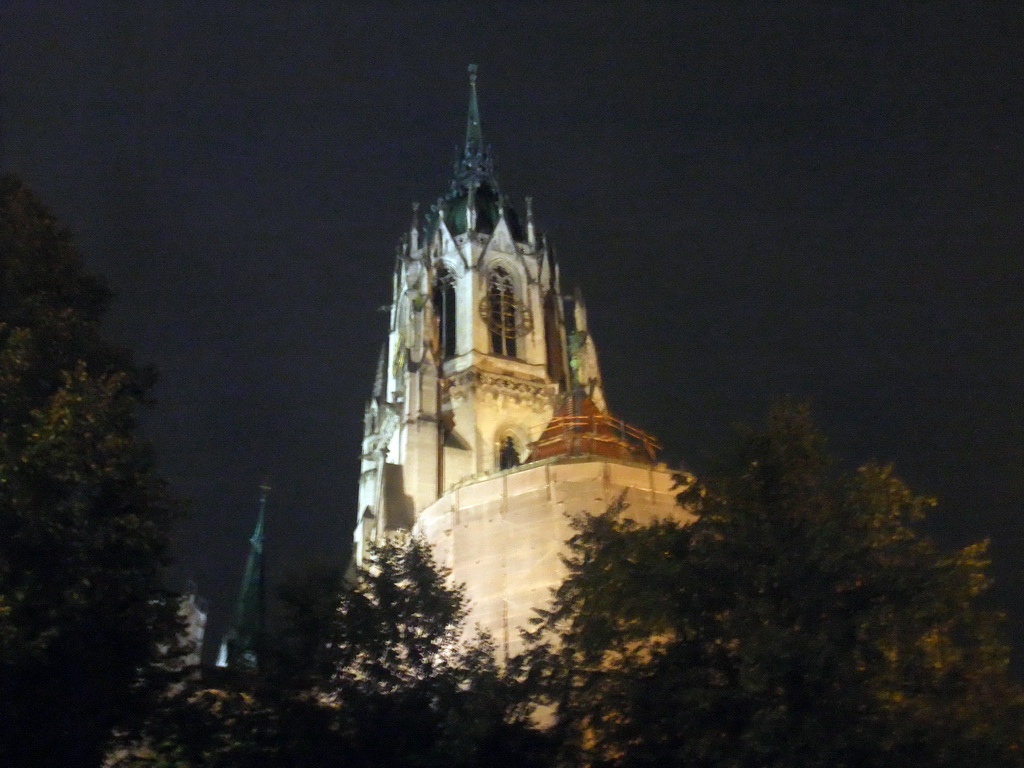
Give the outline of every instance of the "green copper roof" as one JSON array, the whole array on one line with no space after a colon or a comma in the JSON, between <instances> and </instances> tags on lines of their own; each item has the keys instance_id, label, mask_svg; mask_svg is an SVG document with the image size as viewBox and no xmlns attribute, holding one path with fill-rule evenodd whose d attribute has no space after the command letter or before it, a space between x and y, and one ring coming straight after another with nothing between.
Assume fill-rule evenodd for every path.
<instances>
[{"instance_id":1,"label":"green copper roof","mask_svg":"<svg viewBox=\"0 0 1024 768\"><path fill-rule=\"evenodd\" d=\"M267 500L270 488L266 483L260 486L259 510L256 525L250 540L250 548L236 606L234 622L230 632L228 666L254 669L258 667L259 648L262 643L265 626L265 578L263 553L264 545L264 532Z\"/></svg>"},{"instance_id":2,"label":"green copper roof","mask_svg":"<svg viewBox=\"0 0 1024 768\"><path fill-rule=\"evenodd\" d=\"M470 91L465 142L462 156L456 164L449 195L487 184L498 194L498 186L493 170L493 163L489 148L484 145L476 86L477 74L477 67L472 63L469 67L470 81Z\"/></svg>"},{"instance_id":3,"label":"green copper roof","mask_svg":"<svg viewBox=\"0 0 1024 768\"><path fill-rule=\"evenodd\" d=\"M490 148L484 144L477 91L477 67L472 63L469 67L470 88L465 141L461 157L455 164L453 176L448 190L425 216L424 227L425 241L436 233L441 212L452 235L462 234L469 229L468 212L471 200L475 216L474 231L492 233L503 209L515 240L523 240L523 233L518 217L501 194L494 171Z\"/></svg>"},{"instance_id":4,"label":"green copper roof","mask_svg":"<svg viewBox=\"0 0 1024 768\"><path fill-rule=\"evenodd\" d=\"M467 125L464 154L483 151L483 140L476 86L477 70L477 64L470 64L468 69L470 76L470 97L467 118Z\"/></svg>"}]
</instances>

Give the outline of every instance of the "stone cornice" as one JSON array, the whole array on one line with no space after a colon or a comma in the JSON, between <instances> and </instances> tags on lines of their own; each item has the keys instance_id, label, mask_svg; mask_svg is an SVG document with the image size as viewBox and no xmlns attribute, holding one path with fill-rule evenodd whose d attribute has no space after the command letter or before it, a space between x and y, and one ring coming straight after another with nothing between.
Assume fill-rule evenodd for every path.
<instances>
[{"instance_id":1,"label":"stone cornice","mask_svg":"<svg viewBox=\"0 0 1024 768\"><path fill-rule=\"evenodd\" d=\"M469 392L476 392L484 395L495 396L503 395L518 400L542 400L546 403L553 402L557 393L556 385L542 381L533 381L495 373L483 371L477 368L470 368L441 380L442 396L449 400L463 400Z\"/></svg>"}]
</instances>

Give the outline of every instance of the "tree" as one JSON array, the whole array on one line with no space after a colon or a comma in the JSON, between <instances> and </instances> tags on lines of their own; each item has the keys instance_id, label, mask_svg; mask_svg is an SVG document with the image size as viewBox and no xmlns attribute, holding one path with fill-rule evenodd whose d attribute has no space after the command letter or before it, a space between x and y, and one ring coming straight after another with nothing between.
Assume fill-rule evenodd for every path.
<instances>
[{"instance_id":1,"label":"tree","mask_svg":"<svg viewBox=\"0 0 1024 768\"><path fill-rule=\"evenodd\" d=\"M764 431L748 433L721 468L683 492L680 500L699 516L689 527L666 521L647 527L634 524L621 504L599 517L578 519L568 561L569 574L534 634L534 674L555 711L565 762L617 765L762 766L1021 765L1022 695L1007 676L1008 652L998 633L999 617L978 604L988 584L984 543L946 554L914 528L933 502L911 493L889 468L870 464L851 474L837 471L803 407L788 405L774 408Z\"/></svg>"},{"instance_id":2,"label":"tree","mask_svg":"<svg viewBox=\"0 0 1024 768\"><path fill-rule=\"evenodd\" d=\"M369 549L368 564L352 582L340 583L332 569L314 569L289 581L282 592L286 618L278 667L265 678L250 674L224 679L216 690L206 681L166 702L164 710L147 724L143 746L128 750L117 768L222 768L244 766L307 766L359 768L462 768L542 765L547 741L529 725L527 708L512 682L498 667L488 638L465 636L466 604L461 589L448 585L449 573L435 564L426 543L413 539L403 542L390 541Z\"/></svg>"},{"instance_id":3,"label":"tree","mask_svg":"<svg viewBox=\"0 0 1024 768\"><path fill-rule=\"evenodd\" d=\"M331 673L329 662L331 633L338 605L339 594L345 586L342 568L336 565L314 564L285 576L277 591L280 608L277 632L271 632L270 673L281 686L306 691Z\"/></svg>"},{"instance_id":4,"label":"tree","mask_svg":"<svg viewBox=\"0 0 1024 768\"><path fill-rule=\"evenodd\" d=\"M102 340L99 326L111 296L104 285L85 271L69 234L57 225L52 215L16 178L0 177L0 765L98 766L112 728L140 710L146 699L164 686L171 667L154 663L176 645L177 606L160 584L167 558L169 528L177 510L153 472L151 451L135 434L135 414L151 383L152 374L135 366L127 352Z\"/></svg>"},{"instance_id":5,"label":"tree","mask_svg":"<svg viewBox=\"0 0 1024 768\"><path fill-rule=\"evenodd\" d=\"M357 581L342 592L331 638L330 677L317 689L321 699L337 710L339 731L347 734L351 751L346 765L373 766L529 766L543 759L543 740L530 726L526 711L495 662L493 642L485 635L466 638L466 603L461 587L449 586L449 572L435 564L427 543L415 538L403 543L387 542L370 549L369 566L359 573Z\"/></svg>"}]
</instances>

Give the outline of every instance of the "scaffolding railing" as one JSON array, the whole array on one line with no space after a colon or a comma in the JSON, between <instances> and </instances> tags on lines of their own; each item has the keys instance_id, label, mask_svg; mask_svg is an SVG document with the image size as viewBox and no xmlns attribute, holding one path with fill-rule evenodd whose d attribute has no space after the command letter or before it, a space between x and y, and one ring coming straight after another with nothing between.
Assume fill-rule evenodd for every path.
<instances>
[{"instance_id":1,"label":"scaffolding railing","mask_svg":"<svg viewBox=\"0 0 1024 768\"><path fill-rule=\"evenodd\" d=\"M590 453L605 454L616 451L624 451L632 456L641 451L653 463L656 459L656 453L662 447L660 442L652 435L619 419L601 413L592 415L555 416L549 423L539 438L533 444L533 454L539 458L558 453L565 455L578 455Z\"/></svg>"}]
</instances>

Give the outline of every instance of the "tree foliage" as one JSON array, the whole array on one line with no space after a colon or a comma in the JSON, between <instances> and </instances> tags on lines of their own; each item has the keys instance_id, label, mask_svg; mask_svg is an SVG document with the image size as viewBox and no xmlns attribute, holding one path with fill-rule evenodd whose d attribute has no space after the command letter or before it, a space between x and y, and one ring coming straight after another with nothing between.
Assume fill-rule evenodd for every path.
<instances>
[{"instance_id":1,"label":"tree foliage","mask_svg":"<svg viewBox=\"0 0 1024 768\"><path fill-rule=\"evenodd\" d=\"M218 768L229 766L345 766L349 768L412 768L539 765L546 741L530 726L525 705L495 661L491 642L484 636L467 637L465 600L460 588L449 586L449 573L436 565L425 542L414 539L402 543L390 541L370 549L368 565L353 582L338 584L335 572L319 569L289 582L283 595L290 626L285 626L282 663L268 678L238 677L217 690L185 690L148 726L148 750L134 751L118 765L133 768ZM305 662L298 658L304 650L311 654Z\"/></svg>"},{"instance_id":2,"label":"tree foliage","mask_svg":"<svg viewBox=\"0 0 1024 768\"><path fill-rule=\"evenodd\" d=\"M404 543L388 542L372 548L367 567L352 587L342 592L331 644L331 675L317 693L338 711L340 731L347 733L351 745L350 764L369 766L462 766L514 764L528 765L535 754L534 736L527 725L525 709L516 702L496 663L491 639L479 633L471 638L465 626L467 607L461 587L449 587L449 572L435 563L427 543L415 538Z\"/></svg>"},{"instance_id":3,"label":"tree foliage","mask_svg":"<svg viewBox=\"0 0 1024 768\"><path fill-rule=\"evenodd\" d=\"M267 664L263 668L280 686L294 690L307 690L330 675L331 642L340 592L345 586L343 569L337 565L320 563L307 566L286 576L277 590L280 618L275 622L276 630L270 632L271 638Z\"/></svg>"},{"instance_id":4,"label":"tree foliage","mask_svg":"<svg viewBox=\"0 0 1024 768\"><path fill-rule=\"evenodd\" d=\"M1000 637L998 616L978 604L988 584L984 543L946 554L914 528L933 502L913 494L887 467L868 465L853 473L837 472L802 406L776 407L763 431L749 433L720 469L682 493L681 501L699 516L689 527L665 521L645 528L632 522L621 504L599 517L578 519L568 561L569 575L534 634L534 673L554 710L565 762L618 765L761 766L1021 765L1021 692L1007 677L1008 651Z\"/></svg>"},{"instance_id":5,"label":"tree foliage","mask_svg":"<svg viewBox=\"0 0 1024 768\"><path fill-rule=\"evenodd\" d=\"M138 710L144 698L163 686L166 669L152 663L176 641L176 605L160 587L174 506L153 473L150 451L135 435L135 412L151 381L149 373L134 366L128 353L102 340L99 325L111 296L102 283L86 272L68 233L59 227L47 209L15 178L0 178L0 765L98 765L110 729Z\"/></svg>"}]
</instances>

